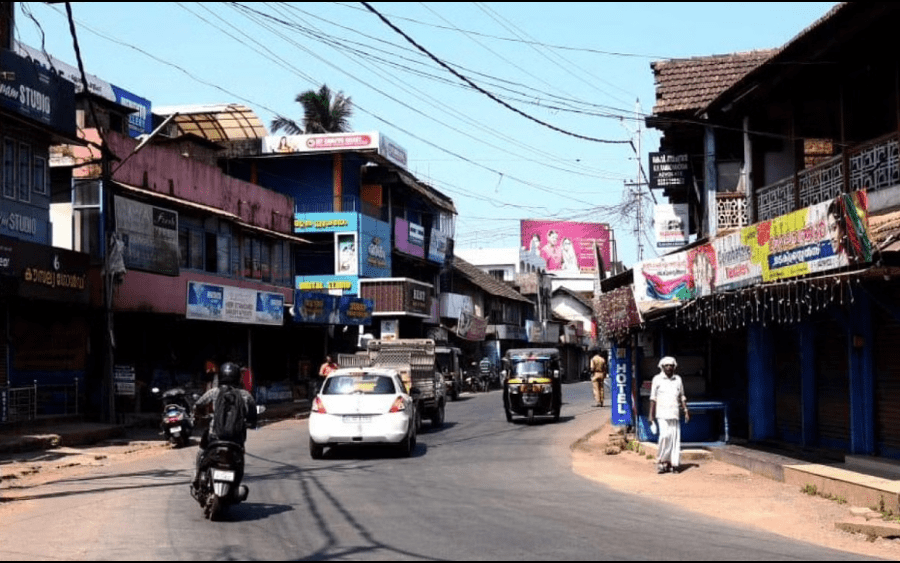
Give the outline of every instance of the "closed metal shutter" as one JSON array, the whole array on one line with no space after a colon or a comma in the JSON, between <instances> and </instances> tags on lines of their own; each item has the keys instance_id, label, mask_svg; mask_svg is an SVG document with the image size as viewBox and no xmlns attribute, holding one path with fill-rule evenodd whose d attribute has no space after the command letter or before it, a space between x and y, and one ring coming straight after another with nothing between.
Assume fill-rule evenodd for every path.
<instances>
[{"instance_id":1,"label":"closed metal shutter","mask_svg":"<svg viewBox=\"0 0 900 563\"><path fill-rule=\"evenodd\" d=\"M874 366L874 377L875 435L877 454L888 457L900 457L900 321L876 305L873 309L874 337L873 362ZM900 298L900 290L892 290L892 302L897 303Z\"/></svg>"},{"instance_id":2,"label":"closed metal shutter","mask_svg":"<svg viewBox=\"0 0 900 563\"><path fill-rule=\"evenodd\" d=\"M796 327L776 327L772 329L773 334L774 370L775 368L774 388L776 407L776 426L779 439L791 443L799 444L802 440L801 376L799 335Z\"/></svg>"},{"instance_id":3,"label":"closed metal shutter","mask_svg":"<svg viewBox=\"0 0 900 563\"><path fill-rule=\"evenodd\" d=\"M830 319L817 323L815 341L817 414L818 441L820 446L843 449L849 448L850 430L848 342L845 329Z\"/></svg>"}]
</instances>

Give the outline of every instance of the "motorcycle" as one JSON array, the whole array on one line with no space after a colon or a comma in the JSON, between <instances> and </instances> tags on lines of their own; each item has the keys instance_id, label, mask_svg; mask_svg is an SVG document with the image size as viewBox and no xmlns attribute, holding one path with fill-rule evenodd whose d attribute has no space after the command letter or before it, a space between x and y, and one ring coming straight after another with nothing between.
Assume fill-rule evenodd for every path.
<instances>
[{"instance_id":1,"label":"motorcycle","mask_svg":"<svg viewBox=\"0 0 900 563\"><path fill-rule=\"evenodd\" d=\"M249 492L248 488L241 484L244 472L244 448L238 443L226 441L215 441L210 443L198 459L199 483L197 488L191 487L191 494L203 509L205 518L214 521L222 519L230 506L246 500Z\"/></svg>"},{"instance_id":2,"label":"motorcycle","mask_svg":"<svg viewBox=\"0 0 900 563\"><path fill-rule=\"evenodd\" d=\"M471 368L468 372L465 381L467 389L472 392L488 392L490 384L489 378L482 374L477 364L473 363Z\"/></svg>"},{"instance_id":3,"label":"motorcycle","mask_svg":"<svg viewBox=\"0 0 900 563\"><path fill-rule=\"evenodd\" d=\"M164 405L160 427L167 441L174 447L188 446L193 431L194 421L192 404L197 398L196 394L190 396L182 387L166 390L160 397ZM155 387L152 391L154 395L159 395L159 389Z\"/></svg>"},{"instance_id":4,"label":"motorcycle","mask_svg":"<svg viewBox=\"0 0 900 563\"><path fill-rule=\"evenodd\" d=\"M204 446L201 439L201 451L197 459L197 487L191 486L191 495L200 505L206 518L212 521L223 520L230 506L245 501L250 491L242 482L244 473L245 451L243 446L235 442L223 440L215 440ZM260 414L266 410L264 406L257 406L257 413Z\"/></svg>"}]
</instances>

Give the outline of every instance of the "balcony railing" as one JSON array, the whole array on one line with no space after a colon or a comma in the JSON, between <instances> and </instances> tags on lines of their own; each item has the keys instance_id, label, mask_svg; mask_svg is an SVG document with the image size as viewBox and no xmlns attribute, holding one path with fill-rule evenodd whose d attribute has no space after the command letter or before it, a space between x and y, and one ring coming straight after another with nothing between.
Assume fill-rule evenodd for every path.
<instances>
[{"instance_id":1,"label":"balcony railing","mask_svg":"<svg viewBox=\"0 0 900 563\"><path fill-rule=\"evenodd\" d=\"M724 229L739 228L748 224L747 205L747 198L743 194L731 193L721 193L716 196L717 212L717 225L719 229Z\"/></svg>"},{"instance_id":2,"label":"balcony railing","mask_svg":"<svg viewBox=\"0 0 900 563\"><path fill-rule=\"evenodd\" d=\"M854 147L824 162L767 186L756 191L756 221L763 221L832 199L841 193L864 189L875 191L900 184L900 139L896 133L888 135Z\"/></svg>"},{"instance_id":3,"label":"balcony railing","mask_svg":"<svg viewBox=\"0 0 900 563\"><path fill-rule=\"evenodd\" d=\"M295 213L303 214L307 213L356 212L383 221L387 221L387 208L369 203L353 196L344 196L341 201L341 209L336 211L333 198L298 201L295 204Z\"/></svg>"}]
</instances>

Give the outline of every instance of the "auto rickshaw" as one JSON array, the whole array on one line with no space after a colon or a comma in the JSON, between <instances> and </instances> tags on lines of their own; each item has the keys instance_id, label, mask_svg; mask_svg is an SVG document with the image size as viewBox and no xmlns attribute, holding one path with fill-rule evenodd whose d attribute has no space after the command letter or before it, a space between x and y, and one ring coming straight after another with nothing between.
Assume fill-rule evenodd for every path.
<instances>
[{"instance_id":1,"label":"auto rickshaw","mask_svg":"<svg viewBox=\"0 0 900 563\"><path fill-rule=\"evenodd\" d=\"M554 348L509 349L503 359L503 370L501 374L503 381L503 403L507 421L512 422L514 415L526 417L528 423L533 423L536 416L552 416L554 422L559 420L562 405L559 351Z\"/></svg>"}]
</instances>

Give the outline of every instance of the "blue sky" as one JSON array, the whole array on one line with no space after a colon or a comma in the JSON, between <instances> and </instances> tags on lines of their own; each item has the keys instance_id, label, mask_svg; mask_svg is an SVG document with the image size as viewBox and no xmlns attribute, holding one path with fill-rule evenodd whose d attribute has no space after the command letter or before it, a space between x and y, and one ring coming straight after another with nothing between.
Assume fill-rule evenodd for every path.
<instances>
[{"instance_id":1,"label":"blue sky","mask_svg":"<svg viewBox=\"0 0 900 563\"><path fill-rule=\"evenodd\" d=\"M831 9L836 3L370 3L371 7L431 55L427 55L360 3L196 3L76 2L72 6L85 71L152 101L154 106L235 102L251 106L268 126L276 113L300 119L295 94L324 84L351 97L357 109L351 123L356 131L378 130L408 150L411 171L453 198L458 210L456 242L462 248L517 247L520 219L549 219L608 223L615 229L619 258L630 266L637 258L635 207L625 207L637 177L637 144L643 163L659 139L653 130L637 133L655 100L651 61L780 47ZM20 3L16 24L19 40L40 48L43 35L47 52L70 65L77 63L63 5ZM643 231L644 258L657 255L649 223ZM449 65L479 88L473 88L434 60Z\"/></svg>"}]
</instances>

